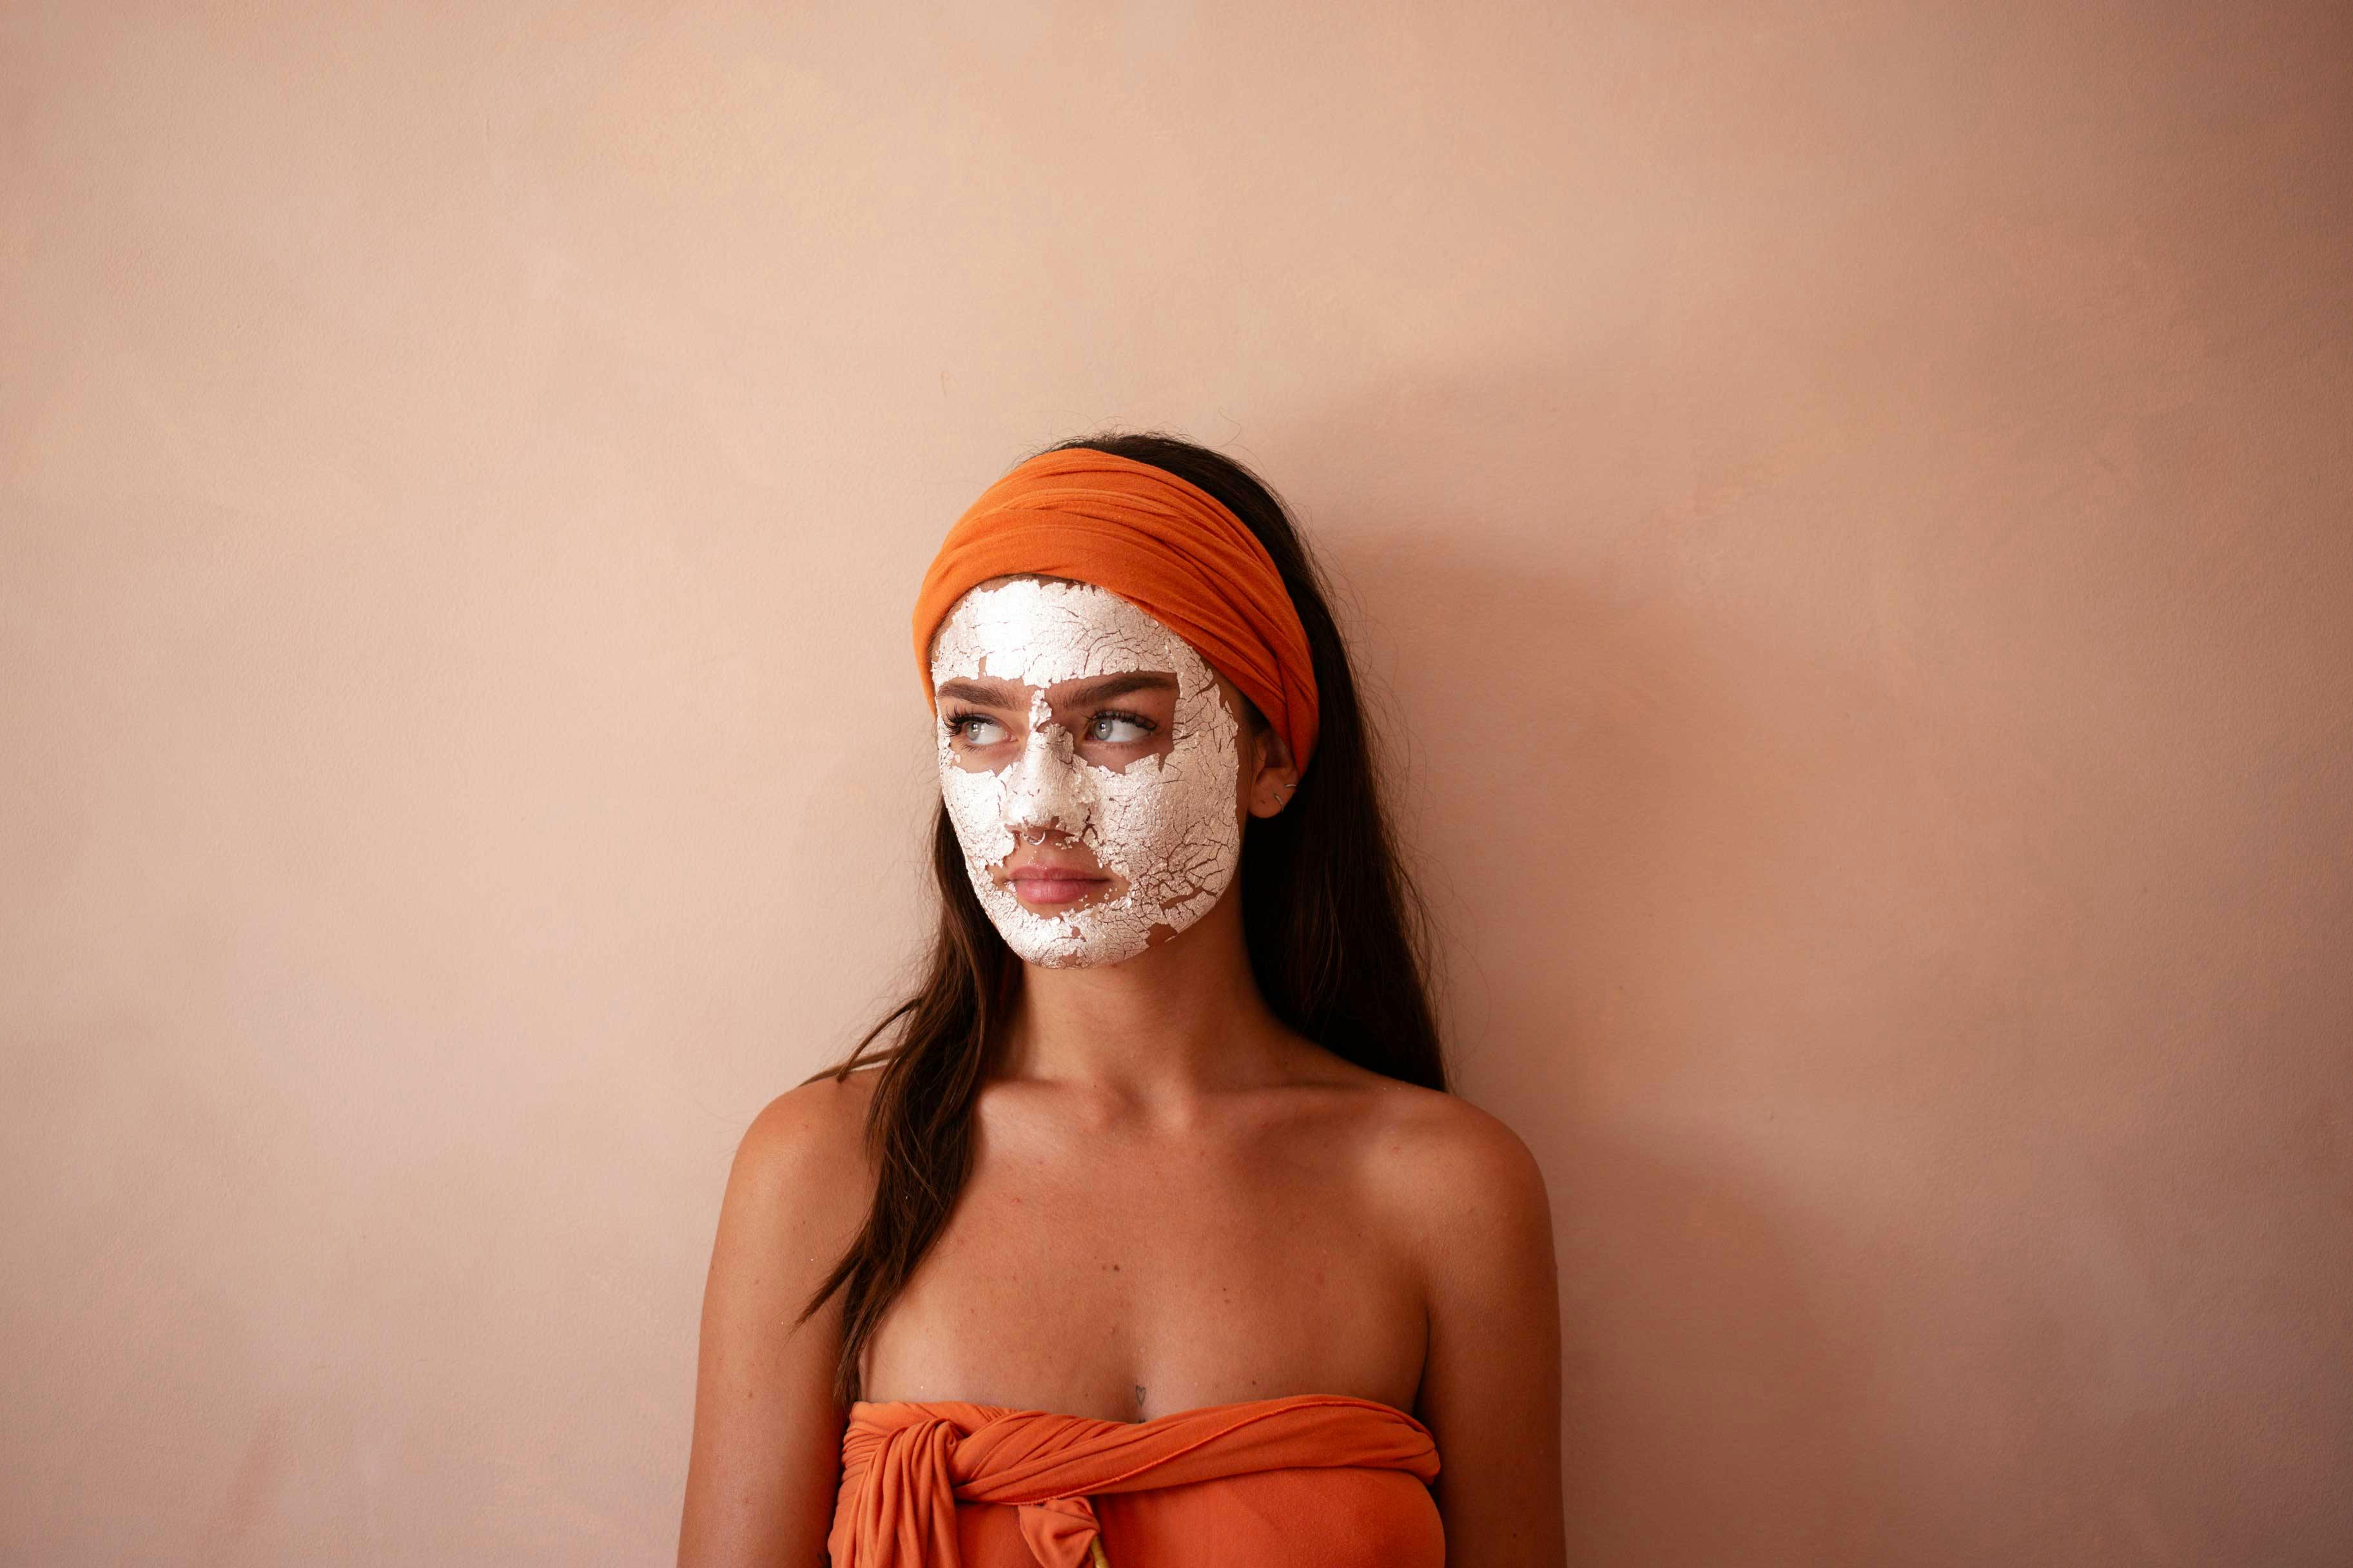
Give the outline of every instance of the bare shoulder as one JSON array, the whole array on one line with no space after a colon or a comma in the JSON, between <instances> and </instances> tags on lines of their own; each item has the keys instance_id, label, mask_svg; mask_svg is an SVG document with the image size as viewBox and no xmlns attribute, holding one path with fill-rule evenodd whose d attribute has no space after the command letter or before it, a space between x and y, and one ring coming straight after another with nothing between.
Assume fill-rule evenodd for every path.
<instances>
[{"instance_id":1,"label":"bare shoulder","mask_svg":"<svg viewBox=\"0 0 2353 1568\"><path fill-rule=\"evenodd\" d=\"M1393 1216L1409 1245L1432 1271L1449 1271L1473 1261L1474 1255L1514 1252L1550 1234L1549 1203L1542 1170L1521 1137L1503 1120L1455 1095L1390 1081L1373 1095L1363 1144L1371 1184L1383 1209Z\"/></svg>"},{"instance_id":2,"label":"bare shoulder","mask_svg":"<svg viewBox=\"0 0 2353 1568\"><path fill-rule=\"evenodd\" d=\"M808 1221L835 1226L863 1215L872 1194L872 1176L865 1145L865 1123L879 1068L860 1068L841 1079L823 1078L776 1095L754 1119L739 1142L728 1184L730 1202L756 1205L789 1204Z\"/></svg>"},{"instance_id":3,"label":"bare shoulder","mask_svg":"<svg viewBox=\"0 0 2353 1568\"><path fill-rule=\"evenodd\" d=\"M1446 1469L1436 1489L1451 1561L1558 1565L1567 1562L1561 1498L1559 1296L1550 1207L1541 1168L1523 1140L1499 1118L1459 1098L1419 1090L1398 1100L1384 1191L1420 1284L1429 1334L1415 1411L1444 1454Z\"/></svg>"},{"instance_id":4,"label":"bare shoulder","mask_svg":"<svg viewBox=\"0 0 2353 1568\"><path fill-rule=\"evenodd\" d=\"M1449 1561L1559 1565L1567 1561L1561 1500L1561 1352L1558 1285L1549 1200L1542 1170L1525 1142L1504 1120L1457 1096L1353 1071L1333 1077L1350 1090L1346 1137L1367 1209L1420 1296L1425 1331L1422 1363L1411 1413L1428 1427L1445 1461L1434 1490L1443 1519Z\"/></svg>"},{"instance_id":5,"label":"bare shoulder","mask_svg":"<svg viewBox=\"0 0 2353 1568\"><path fill-rule=\"evenodd\" d=\"M723 1201L705 1289L698 1353L694 1426L678 1558L682 1565L820 1561L829 1521L842 1415L834 1387L842 1341L840 1291L817 1295L861 1223L873 1189L864 1152L863 1125L875 1074L855 1072L841 1079L821 1079L780 1094L757 1114L740 1140Z\"/></svg>"}]
</instances>

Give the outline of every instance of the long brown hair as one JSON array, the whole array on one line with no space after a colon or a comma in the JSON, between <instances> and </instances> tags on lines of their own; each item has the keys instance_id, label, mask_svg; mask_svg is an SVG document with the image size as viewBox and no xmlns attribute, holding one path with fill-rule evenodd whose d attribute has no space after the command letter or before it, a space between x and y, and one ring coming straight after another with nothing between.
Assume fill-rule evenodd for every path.
<instances>
[{"instance_id":1,"label":"long brown hair","mask_svg":"<svg viewBox=\"0 0 2353 1568\"><path fill-rule=\"evenodd\" d=\"M1247 821L1239 879L1246 943L1256 984L1282 1024L1349 1061L1399 1080L1443 1091L1449 1085L1427 986L1428 939L1422 907L1401 865L1381 805L1377 766L1345 645L1331 613L1322 576L1278 497L1240 462L1174 436L1152 433L1088 437L1048 449L1092 448L1155 466L1195 485L1225 504L1267 547L1305 627L1318 693L1319 735L1312 763L1282 814ZM865 1130L878 1180L866 1224L799 1314L804 1322L839 1290L844 1292L844 1335L833 1390L844 1405L860 1397L859 1363L876 1325L944 1229L970 1170L975 1106L1024 972L972 891L960 846L943 805L934 816L931 860L941 905L923 981L869 1032L841 1063L805 1079L846 1079L884 1032L897 1028L874 1087Z\"/></svg>"}]
</instances>

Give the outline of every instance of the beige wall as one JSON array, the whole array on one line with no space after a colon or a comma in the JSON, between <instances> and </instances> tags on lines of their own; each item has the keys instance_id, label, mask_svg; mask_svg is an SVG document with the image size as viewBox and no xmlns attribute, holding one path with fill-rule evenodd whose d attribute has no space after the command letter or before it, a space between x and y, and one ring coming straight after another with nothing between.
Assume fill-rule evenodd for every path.
<instances>
[{"instance_id":1,"label":"beige wall","mask_svg":"<svg viewBox=\"0 0 2353 1568\"><path fill-rule=\"evenodd\" d=\"M702 1270L731 1146L754 1110L844 1045L912 950L928 747L903 617L945 521L1020 452L1110 420L1175 426L1261 464L1321 542L1397 727L1409 827L1447 924L1451 1022L1467 1092L1522 1130L1551 1175L1564 1266L1570 1520L1580 1563L2313 1564L2353 1562L2353 593L2348 17L2339 5L956 7L577 5L8 5L2 24L0 870L0 1556L22 1564L655 1562L673 1549Z\"/></svg>"}]
</instances>

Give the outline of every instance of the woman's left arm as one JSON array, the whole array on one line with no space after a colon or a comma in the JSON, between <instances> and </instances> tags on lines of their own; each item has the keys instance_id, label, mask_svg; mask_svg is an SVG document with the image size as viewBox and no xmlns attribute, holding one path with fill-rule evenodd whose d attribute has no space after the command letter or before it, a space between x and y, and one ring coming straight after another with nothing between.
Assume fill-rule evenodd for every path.
<instances>
[{"instance_id":1,"label":"woman's left arm","mask_svg":"<svg viewBox=\"0 0 2353 1568\"><path fill-rule=\"evenodd\" d=\"M1557 1281L1548 1200L1541 1170L1519 1136L1493 1117L1458 1100L1426 1134L1413 1203L1425 1272L1429 1342L1416 1414L1436 1438L1442 1469L1434 1489L1445 1529L1448 1563L1478 1568L1564 1568L1567 1557L1561 1467L1561 1356Z\"/></svg>"}]
</instances>

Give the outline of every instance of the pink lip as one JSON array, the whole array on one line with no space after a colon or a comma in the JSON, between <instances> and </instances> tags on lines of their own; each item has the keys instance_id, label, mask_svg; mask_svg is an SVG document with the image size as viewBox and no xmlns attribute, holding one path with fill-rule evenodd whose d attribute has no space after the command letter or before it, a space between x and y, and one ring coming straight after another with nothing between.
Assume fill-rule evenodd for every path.
<instances>
[{"instance_id":1,"label":"pink lip","mask_svg":"<svg viewBox=\"0 0 2353 1568\"><path fill-rule=\"evenodd\" d=\"M1041 867L1026 867L1007 875L1019 899L1037 904L1065 904L1078 901L1107 883L1109 879L1071 870Z\"/></svg>"}]
</instances>

